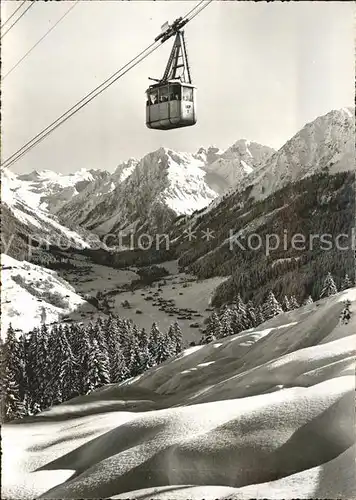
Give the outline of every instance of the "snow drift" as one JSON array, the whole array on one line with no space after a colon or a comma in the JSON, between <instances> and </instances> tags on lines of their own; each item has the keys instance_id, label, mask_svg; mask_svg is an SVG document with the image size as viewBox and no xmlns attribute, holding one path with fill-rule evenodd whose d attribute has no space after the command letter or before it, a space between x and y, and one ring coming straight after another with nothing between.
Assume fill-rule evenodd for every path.
<instances>
[{"instance_id":1,"label":"snow drift","mask_svg":"<svg viewBox=\"0 0 356 500\"><path fill-rule=\"evenodd\" d=\"M86 397L80 397L29 418L3 426L3 496L10 498L160 498L212 498L354 498L356 493L355 480L355 439L354 424L356 293L356 288L279 316L256 328L205 346L192 347L171 361L125 383L106 386ZM351 301L352 319L346 325L339 320L346 299Z\"/></svg>"}]
</instances>

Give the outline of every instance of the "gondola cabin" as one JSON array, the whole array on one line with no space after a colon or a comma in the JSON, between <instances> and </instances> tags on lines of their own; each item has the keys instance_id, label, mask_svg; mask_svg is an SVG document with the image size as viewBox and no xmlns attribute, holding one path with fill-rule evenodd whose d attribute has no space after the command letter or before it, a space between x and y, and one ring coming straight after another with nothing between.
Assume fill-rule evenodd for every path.
<instances>
[{"instance_id":1,"label":"gondola cabin","mask_svg":"<svg viewBox=\"0 0 356 500\"><path fill-rule=\"evenodd\" d=\"M153 129L166 130L195 125L196 121L196 87L188 83L182 83L178 80L172 80L164 84L160 83L150 86L146 92L147 96L146 107L146 123L147 127Z\"/></svg>"}]
</instances>

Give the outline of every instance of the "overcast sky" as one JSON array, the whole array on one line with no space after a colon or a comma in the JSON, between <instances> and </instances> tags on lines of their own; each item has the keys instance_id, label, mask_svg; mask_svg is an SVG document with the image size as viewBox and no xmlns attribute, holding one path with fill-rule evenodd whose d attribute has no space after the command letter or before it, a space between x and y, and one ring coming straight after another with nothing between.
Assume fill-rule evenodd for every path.
<instances>
[{"instance_id":1,"label":"overcast sky","mask_svg":"<svg viewBox=\"0 0 356 500\"><path fill-rule=\"evenodd\" d=\"M50 169L66 173L82 168L98 168L112 171L120 162L132 157L138 158L162 146L179 151L195 152L201 146L216 145L224 150L241 137L279 148L306 123L333 109L353 105L354 89L354 2L262 2L214 1L185 28L193 82L198 88L198 122L196 126L170 131L153 131L145 127L145 91L149 83L148 77L162 77L173 41L169 41L83 109L12 167L15 172ZM2 83L2 118L3 160L15 151L153 41L163 23L184 15L198 2L192 1L127 1L111 0L105 1L81 1L48 36ZM45 32L66 12L73 1L47 2L38 1L2 41L2 70L3 76ZM17 1L2 1L2 20L7 19L18 5Z\"/></svg>"}]
</instances>

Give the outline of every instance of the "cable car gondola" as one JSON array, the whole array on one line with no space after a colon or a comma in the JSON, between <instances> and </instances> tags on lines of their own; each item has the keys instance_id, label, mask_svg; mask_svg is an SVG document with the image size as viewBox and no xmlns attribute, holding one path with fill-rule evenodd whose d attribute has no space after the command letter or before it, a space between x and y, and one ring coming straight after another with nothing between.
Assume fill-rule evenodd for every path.
<instances>
[{"instance_id":1,"label":"cable car gondola","mask_svg":"<svg viewBox=\"0 0 356 500\"><path fill-rule=\"evenodd\" d=\"M146 108L146 126L151 129L167 130L194 125L196 122L196 88L191 81L190 70L188 64L184 34L183 30L177 30L175 40L162 80L156 80L158 83L151 85L146 92L147 97Z\"/></svg>"}]
</instances>

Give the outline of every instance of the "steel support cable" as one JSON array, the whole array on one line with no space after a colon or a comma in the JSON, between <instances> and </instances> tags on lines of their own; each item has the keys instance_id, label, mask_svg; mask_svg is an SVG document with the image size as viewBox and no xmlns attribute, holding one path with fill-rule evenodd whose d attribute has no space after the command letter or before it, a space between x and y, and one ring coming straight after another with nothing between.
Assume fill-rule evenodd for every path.
<instances>
[{"instance_id":1,"label":"steel support cable","mask_svg":"<svg viewBox=\"0 0 356 500\"><path fill-rule=\"evenodd\" d=\"M2 77L2 81L31 53L58 25L70 12L75 7L77 6L80 0L76 0L76 1L58 20L37 42L32 46L16 64Z\"/></svg>"},{"instance_id":2,"label":"steel support cable","mask_svg":"<svg viewBox=\"0 0 356 500\"><path fill-rule=\"evenodd\" d=\"M160 44L156 42L154 47L152 47L151 51L144 55L138 60L124 71L117 76L112 82L108 83L105 87L101 89L94 95L93 95L79 106L78 105L74 105L71 112L66 112L61 118L63 119L58 119L54 122L46 129L46 133L42 132L36 136L36 140L30 140L26 149L24 146L22 152L15 153L14 158L10 160L6 160L1 166L3 168L7 168L20 159L28 152L34 147L45 139L49 135L60 126L68 120L81 109L103 92L111 85L117 80L126 74L130 70L154 51L160 47Z\"/></svg>"},{"instance_id":3,"label":"steel support cable","mask_svg":"<svg viewBox=\"0 0 356 500\"><path fill-rule=\"evenodd\" d=\"M20 5L9 17L1 26L1 29L5 28L4 27L10 20L22 7L26 2L28 0L23 0Z\"/></svg>"},{"instance_id":4,"label":"steel support cable","mask_svg":"<svg viewBox=\"0 0 356 500\"><path fill-rule=\"evenodd\" d=\"M160 46L160 42L154 42L137 56L117 71L110 77L74 105L53 122L34 137L23 146L15 153L6 159L1 165L1 167L7 168L21 157L30 149L41 140L40 137L45 134L43 138L48 136L51 131L56 129L61 124L91 101L104 90L118 79L119 79L123 70L132 64L141 56L140 62L144 57L144 56L150 49L155 50ZM110 82L115 76L115 80L110 83ZM128 70L123 73L124 75ZM147 55L151 53L150 51Z\"/></svg>"},{"instance_id":5,"label":"steel support cable","mask_svg":"<svg viewBox=\"0 0 356 500\"><path fill-rule=\"evenodd\" d=\"M43 140L56 129L110 86L130 70L156 50L162 45L162 41L155 41L138 55L126 64L92 91L63 114L29 141L16 152L5 160L1 165L2 168L7 168L24 156L29 151ZM201 12L205 8L214 0L210 0L199 8L199 7L205 0L201 0L199 4L189 11L189 13L183 18L188 22ZM196 10L197 8L199 10L191 16L189 15Z\"/></svg>"},{"instance_id":6,"label":"steel support cable","mask_svg":"<svg viewBox=\"0 0 356 500\"><path fill-rule=\"evenodd\" d=\"M35 5L35 1L33 0L31 2L31 3L25 10L16 20L5 32L5 33L2 34L0 38L1 39L10 31L28 11L30 9Z\"/></svg>"}]
</instances>

